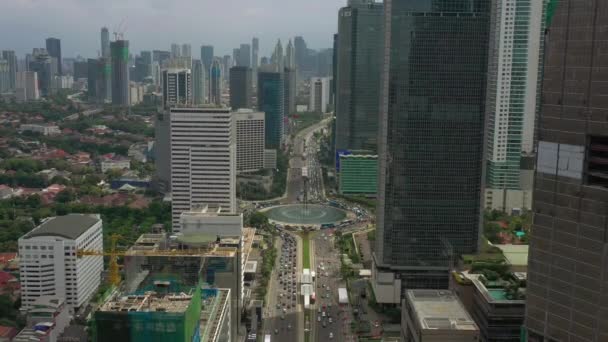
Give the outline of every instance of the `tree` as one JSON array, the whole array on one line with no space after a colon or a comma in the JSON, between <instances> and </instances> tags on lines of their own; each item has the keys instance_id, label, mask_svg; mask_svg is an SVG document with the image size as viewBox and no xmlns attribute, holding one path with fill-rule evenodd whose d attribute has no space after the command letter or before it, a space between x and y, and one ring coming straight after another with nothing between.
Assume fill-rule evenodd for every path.
<instances>
[{"instance_id":1,"label":"tree","mask_svg":"<svg viewBox=\"0 0 608 342\"><path fill-rule=\"evenodd\" d=\"M67 203L71 202L75 200L75 195L73 191L69 189L66 189L60 192L59 192L55 198L55 201L59 203Z\"/></svg>"},{"instance_id":2,"label":"tree","mask_svg":"<svg viewBox=\"0 0 608 342\"><path fill-rule=\"evenodd\" d=\"M254 212L249 218L249 225L258 229L261 229L268 226L269 222L268 218L265 213L259 212Z\"/></svg>"},{"instance_id":3,"label":"tree","mask_svg":"<svg viewBox=\"0 0 608 342\"><path fill-rule=\"evenodd\" d=\"M485 236L490 242L495 243L499 243L500 241L499 233L501 232L501 226L494 222L486 222L484 225L484 234Z\"/></svg>"}]
</instances>

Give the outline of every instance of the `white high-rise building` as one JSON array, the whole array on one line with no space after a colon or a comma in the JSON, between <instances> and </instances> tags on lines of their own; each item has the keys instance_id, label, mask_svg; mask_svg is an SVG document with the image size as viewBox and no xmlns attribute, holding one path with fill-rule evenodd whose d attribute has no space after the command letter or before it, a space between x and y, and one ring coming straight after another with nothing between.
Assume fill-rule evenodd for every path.
<instances>
[{"instance_id":1,"label":"white high-rise building","mask_svg":"<svg viewBox=\"0 0 608 342\"><path fill-rule=\"evenodd\" d=\"M260 170L264 168L265 131L265 113L261 112L255 112L250 109L240 109L232 115L235 117L236 130L236 166L237 172L251 172Z\"/></svg>"},{"instance_id":2,"label":"white high-rise building","mask_svg":"<svg viewBox=\"0 0 608 342\"><path fill-rule=\"evenodd\" d=\"M327 109L329 103L330 87L330 77L313 77L310 81L310 94L309 111L320 113L325 113Z\"/></svg>"},{"instance_id":3,"label":"white high-rise building","mask_svg":"<svg viewBox=\"0 0 608 342\"><path fill-rule=\"evenodd\" d=\"M25 102L34 100L38 100L40 97L38 82L37 72L31 71L18 71L16 79L16 91L17 101L21 102Z\"/></svg>"},{"instance_id":4,"label":"white high-rise building","mask_svg":"<svg viewBox=\"0 0 608 342\"><path fill-rule=\"evenodd\" d=\"M181 232L180 218L181 214L201 205L215 205L220 206L229 212L236 212L236 147L234 135L234 119L229 109L225 108L201 107L199 108L173 108L169 109L170 131L171 177L172 201L172 214L173 232Z\"/></svg>"},{"instance_id":5,"label":"white high-rise building","mask_svg":"<svg viewBox=\"0 0 608 342\"><path fill-rule=\"evenodd\" d=\"M190 69L183 69L171 68L162 71L163 106L168 107L174 105L192 105L192 77Z\"/></svg>"},{"instance_id":6,"label":"white high-rise building","mask_svg":"<svg viewBox=\"0 0 608 342\"><path fill-rule=\"evenodd\" d=\"M539 69L541 55L543 30L542 23L543 1L527 0L500 0L495 2L495 18L491 32L490 42L488 76L488 88L486 106L487 118L487 175L485 207L509 212L513 209L531 209L534 172L534 143L535 121L537 109Z\"/></svg>"},{"instance_id":7,"label":"white high-rise building","mask_svg":"<svg viewBox=\"0 0 608 342\"><path fill-rule=\"evenodd\" d=\"M296 69L295 52L295 48L293 45L291 40L289 40L285 51L285 67L288 68L292 69Z\"/></svg>"},{"instance_id":8,"label":"white high-rise building","mask_svg":"<svg viewBox=\"0 0 608 342\"><path fill-rule=\"evenodd\" d=\"M96 292L101 282L101 274L103 270L103 256L97 256L77 257L77 250L103 251L102 221L99 215L85 214L70 214L70 215L54 217L48 219L18 240L21 289L22 293L22 309L26 310L30 308L37 298L43 296L55 296L65 299L68 306L72 308L79 308L89 300Z\"/></svg>"}]
</instances>

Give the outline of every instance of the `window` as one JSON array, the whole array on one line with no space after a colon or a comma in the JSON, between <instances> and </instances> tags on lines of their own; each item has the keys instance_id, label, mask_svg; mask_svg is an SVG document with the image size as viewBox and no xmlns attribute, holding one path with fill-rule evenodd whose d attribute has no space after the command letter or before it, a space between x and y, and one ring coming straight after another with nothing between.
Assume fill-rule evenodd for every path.
<instances>
[{"instance_id":1,"label":"window","mask_svg":"<svg viewBox=\"0 0 608 342\"><path fill-rule=\"evenodd\" d=\"M608 187L608 137L590 136L588 139L587 154L585 172L586 170L585 179L587 184L597 186Z\"/></svg>"}]
</instances>

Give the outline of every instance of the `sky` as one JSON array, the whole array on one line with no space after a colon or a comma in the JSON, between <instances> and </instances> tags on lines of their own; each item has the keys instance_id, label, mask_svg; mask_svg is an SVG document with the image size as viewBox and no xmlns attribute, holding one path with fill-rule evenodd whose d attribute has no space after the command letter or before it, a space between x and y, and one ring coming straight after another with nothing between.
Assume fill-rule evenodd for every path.
<instances>
[{"instance_id":1,"label":"sky","mask_svg":"<svg viewBox=\"0 0 608 342\"><path fill-rule=\"evenodd\" d=\"M35 47L45 47L45 38L52 37L61 39L63 57L96 57L100 48L100 30L102 26L108 27L113 40L112 32L122 26L124 37L130 41L130 51L136 53L142 50L170 50L170 43L191 43L193 57L200 58L200 45L207 44L214 45L216 55L232 54L232 49L243 43L250 43L253 36L260 38L260 57L269 56L279 37L285 47L287 39L302 35L311 49L331 48L334 34L337 30L338 8L345 6L347 0L0 0L0 50L14 50L21 58Z\"/></svg>"}]
</instances>

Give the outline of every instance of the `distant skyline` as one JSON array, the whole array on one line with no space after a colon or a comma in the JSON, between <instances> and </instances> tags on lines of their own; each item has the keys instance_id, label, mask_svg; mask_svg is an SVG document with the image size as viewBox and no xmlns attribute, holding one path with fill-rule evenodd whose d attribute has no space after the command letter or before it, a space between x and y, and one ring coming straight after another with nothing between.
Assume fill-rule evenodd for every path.
<instances>
[{"instance_id":1,"label":"distant skyline","mask_svg":"<svg viewBox=\"0 0 608 342\"><path fill-rule=\"evenodd\" d=\"M102 1L80 0L12 0L3 2L0 14L0 32L4 32L0 41L0 49L15 50L21 59L35 47L45 47L45 38L52 37L61 39L63 57L96 57L100 49L100 29L104 26L109 28L111 39L115 39L112 33L124 20L122 26L126 28L125 39L130 40L130 51L137 53L142 50L170 50L170 43L192 43L193 58L199 58L200 45L207 44L214 45L217 56L232 54L232 49L243 43L250 43L254 36L260 39L260 57L269 56L279 38L284 42L297 35L303 36L310 48L316 49L332 47L333 34L337 32L338 9L346 5L347 0L224 0L220 1L198 0L106 0Z\"/></svg>"}]
</instances>

